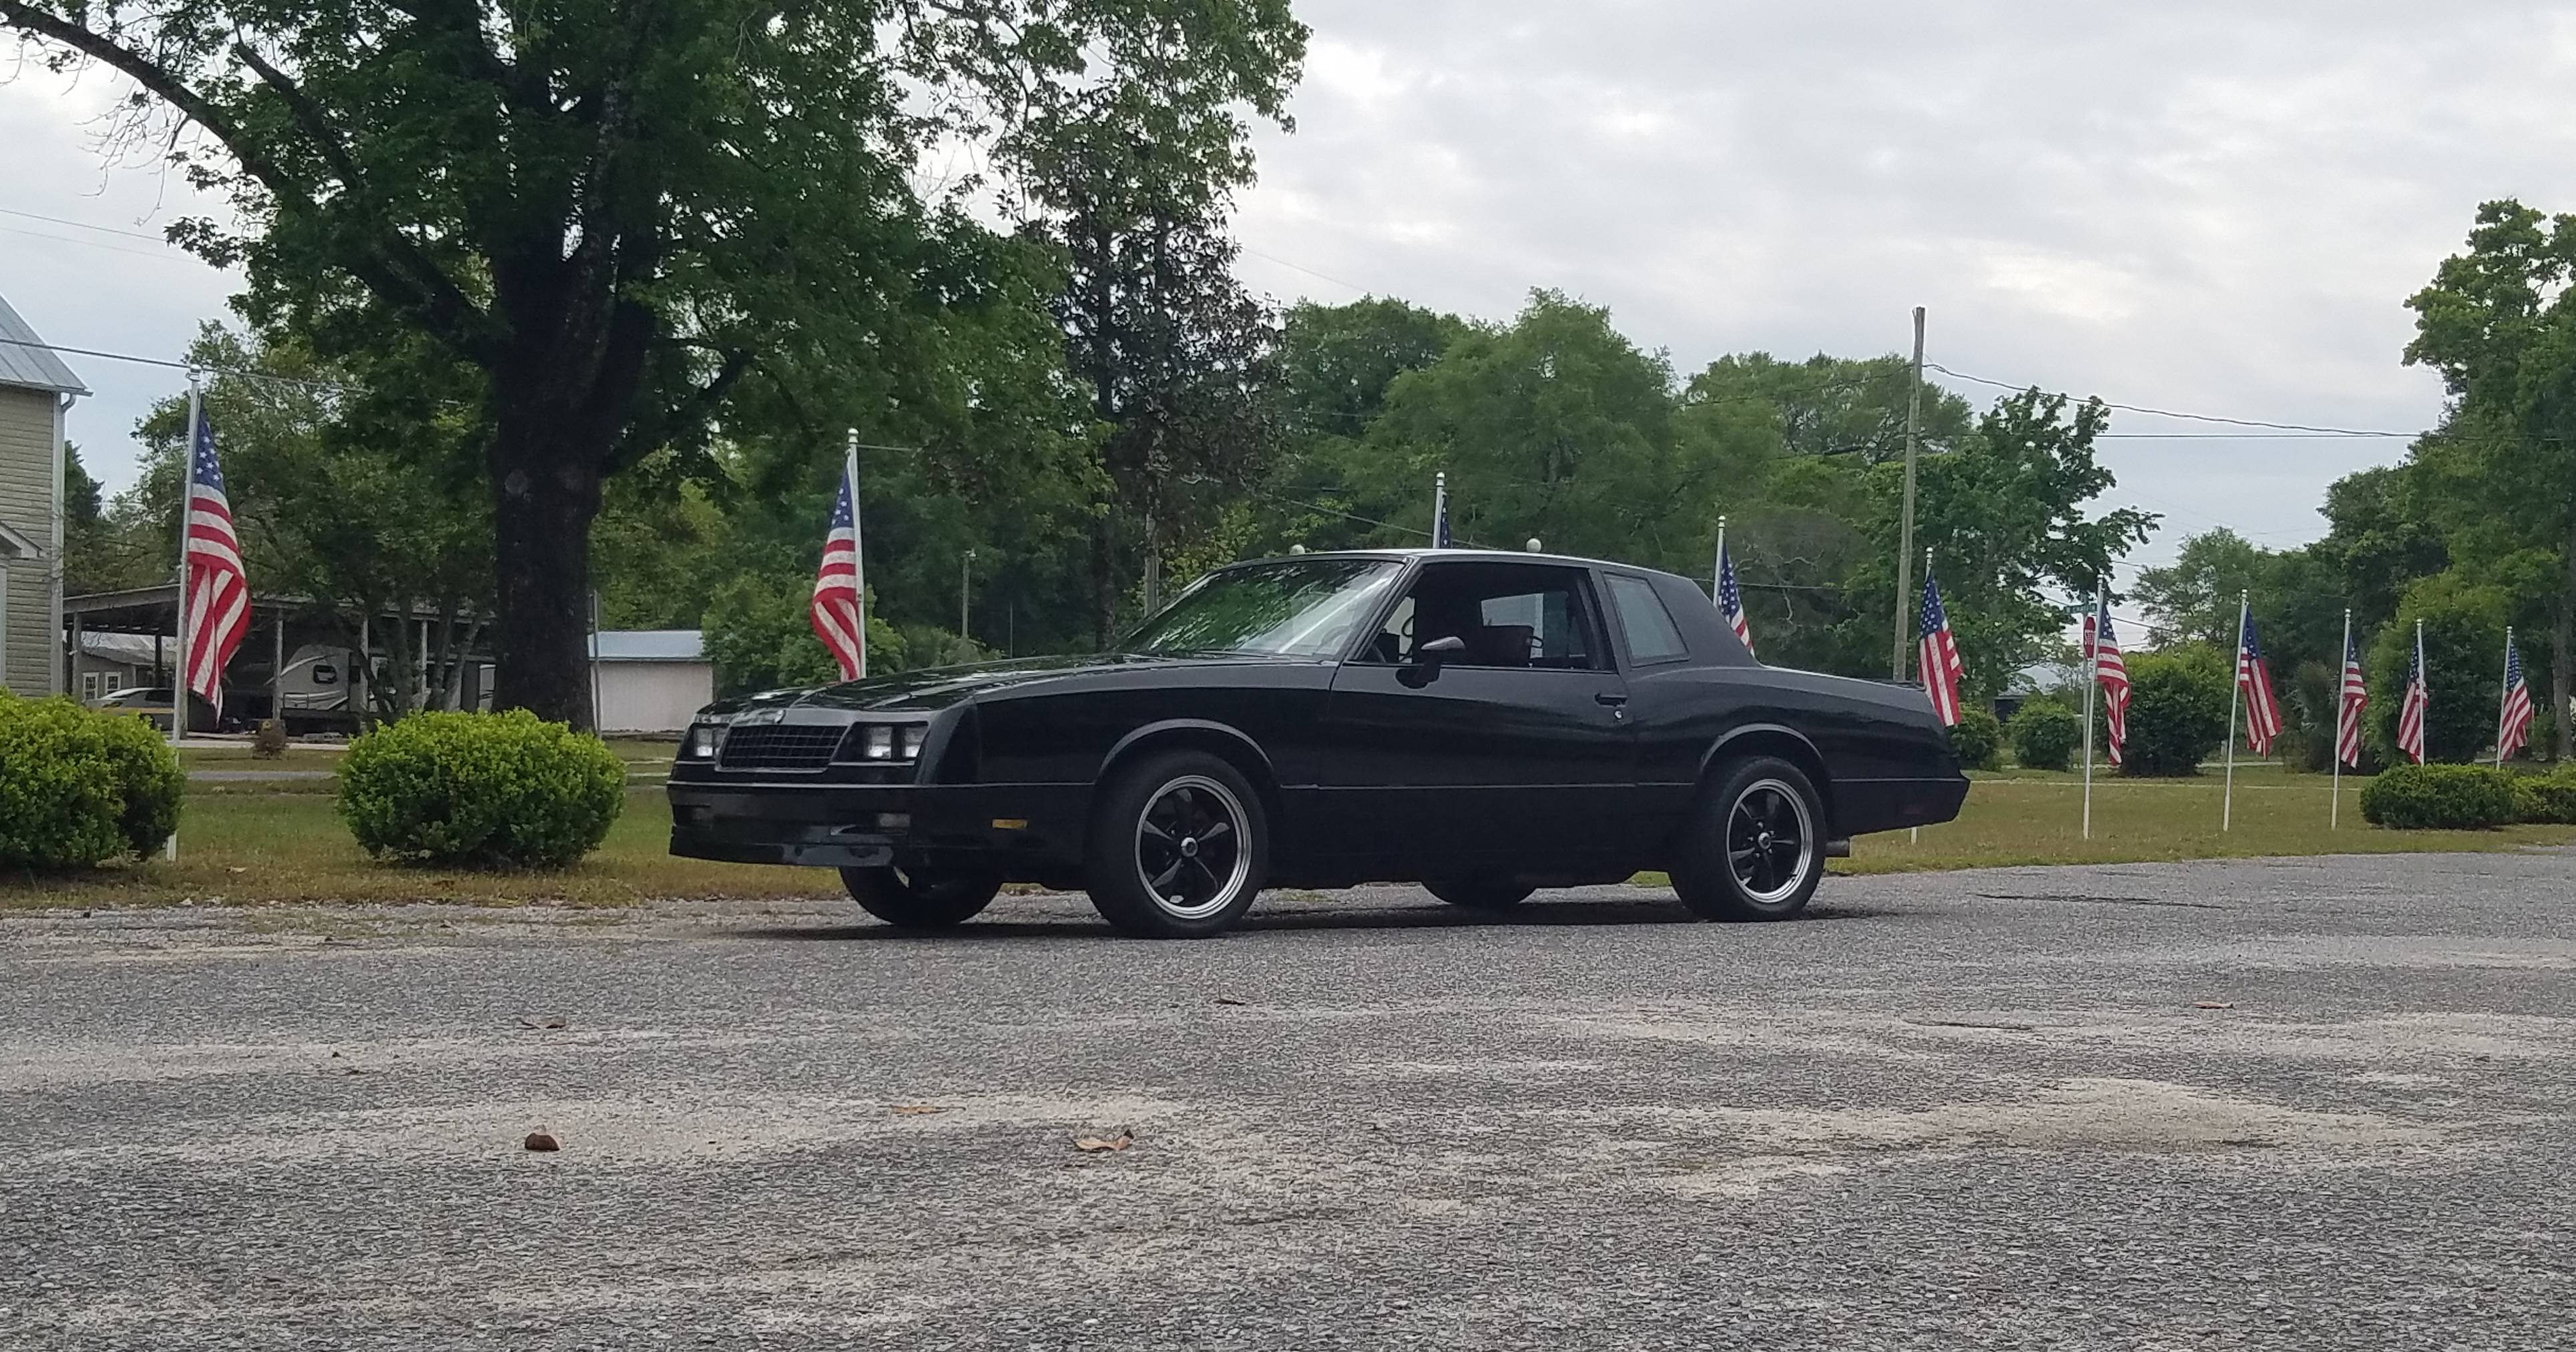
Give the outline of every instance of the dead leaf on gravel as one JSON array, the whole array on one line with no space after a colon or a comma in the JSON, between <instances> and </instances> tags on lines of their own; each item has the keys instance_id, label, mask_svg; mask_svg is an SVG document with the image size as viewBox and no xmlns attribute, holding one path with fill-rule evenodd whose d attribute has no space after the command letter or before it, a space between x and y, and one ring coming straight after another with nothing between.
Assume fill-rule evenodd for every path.
<instances>
[{"instance_id":1,"label":"dead leaf on gravel","mask_svg":"<svg viewBox=\"0 0 2576 1352\"><path fill-rule=\"evenodd\" d=\"M542 1020L531 1019L526 1016L518 1016L517 1021L524 1028L545 1030L558 1030L566 1028L566 1022L563 1017L557 1016Z\"/></svg>"},{"instance_id":2,"label":"dead leaf on gravel","mask_svg":"<svg viewBox=\"0 0 2576 1352\"><path fill-rule=\"evenodd\" d=\"M525 1136L522 1147L528 1152L555 1152L561 1149L559 1140L552 1134L542 1128Z\"/></svg>"},{"instance_id":3,"label":"dead leaf on gravel","mask_svg":"<svg viewBox=\"0 0 2576 1352\"><path fill-rule=\"evenodd\" d=\"M1092 1137L1078 1138L1074 1143L1077 1150L1087 1153L1114 1152L1127 1150L1134 1143L1131 1132L1123 1130L1117 1136L1107 1139Z\"/></svg>"},{"instance_id":4,"label":"dead leaf on gravel","mask_svg":"<svg viewBox=\"0 0 2576 1352\"><path fill-rule=\"evenodd\" d=\"M892 1112L897 1115L910 1116L927 1115L941 1113L951 1110L947 1106L928 1104L899 1104L892 1107Z\"/></svg>"},{"instance_id":5,"label":"dead leaf on gravel","mask_svg":"<svg viewBox=\"0 0 2576 1352\"><path fill-rule=\"evenodd\" d=\"M1214 1004L1222 1006L1244 1006L1249 1003L1242 999L1226 996L1218 996L1214 998Z\"/></svg>"},{"instance_id":6,"label":"dead leaf on gravel","mask_svg":"<svg viewBox=\"0 0 2576 1352\"><path fill-rule=\"evenodd\" d=\"M2204 1000L2195 1002L2193 1008L2208 1010L2227 1010L2235 1007L2233 1002Z\"/></svg>"}]
</instances>

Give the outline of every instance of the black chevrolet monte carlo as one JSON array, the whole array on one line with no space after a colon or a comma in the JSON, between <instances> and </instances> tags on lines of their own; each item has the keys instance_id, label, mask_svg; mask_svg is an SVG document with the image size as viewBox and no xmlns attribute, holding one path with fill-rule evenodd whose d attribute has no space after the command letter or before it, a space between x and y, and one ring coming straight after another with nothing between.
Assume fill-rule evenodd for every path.
<instances>
[{"instance_id":1,"label":"black chevrolet monte carlo","mask_svg":"<svg viewBox=\"0 0 2576 1352\"><path fill-rule=\"evenodd\" d=\"M783 690L708 706L686 734L670 782L674 855L837 868L860 906L899 927L951 926L979 913L1008 881L1084 890L1115 927L1144 937L1212 936L1238 921L1264 886L1325 887L1412 880L1460 907L1501 911L1542 887L1618 881L1644 869L1668 869L1683 906L1705 918L1759 921L1797 915L1852 836L1952 819L1968 787L1921 690L1761 666L1690 580L1619 564L1539 555L1442 550L1310 554L1234 565L1207 575L1109 653L909 672L809 690Z\"/></svg>"}]
</instances>

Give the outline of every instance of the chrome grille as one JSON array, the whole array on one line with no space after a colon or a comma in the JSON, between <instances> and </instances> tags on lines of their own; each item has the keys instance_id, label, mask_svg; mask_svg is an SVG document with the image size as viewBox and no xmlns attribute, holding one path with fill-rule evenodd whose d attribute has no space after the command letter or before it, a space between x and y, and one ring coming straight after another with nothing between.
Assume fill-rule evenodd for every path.
<instances>
[{"instance_id":1,"label":"chrome grille","mask_svg":"<svg viewBox=\"0 0 2576 1352\"><path fill-rule=\"evenodd\" d=\"M720 767L730 770L776 770L815 771L827 767L847 728L842 725L811 725L777 724L733 727L728 732L719 757Z\"/></svg>"}]
</instances>

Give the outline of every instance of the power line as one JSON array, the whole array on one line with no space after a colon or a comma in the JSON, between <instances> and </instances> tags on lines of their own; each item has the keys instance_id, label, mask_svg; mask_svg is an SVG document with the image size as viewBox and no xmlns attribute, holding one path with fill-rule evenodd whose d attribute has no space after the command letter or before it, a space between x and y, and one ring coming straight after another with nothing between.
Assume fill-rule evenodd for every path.
<instances>
[{"instance_id":1,"label":"power line","mask_svg":"<svg viewBox=\"0 0 2576 1352\"><path fill-rule=\"evenodd\" d=\"M63 354L130 363L199 374L275 382L343 394L350 393L352 387L325 380L280 375L243 369L218 367L145 356L0 337L0 344Z\"/></svg>"},{"instance_id":2,"label":"power line","mask_svg":"<svg viewBox=\"0 0 2576 1352\"><path fill-rule=\"evenodd\" d=\"M146 240L169 247L169 242L165 236L147 232L99 225L72 219L4 207L0 207L2 214L59 225Z\"/></svg>"},{"instance_id":3,"label":"power line","mask_svg":"<svg viewBox=\"0 0 2576 1352\"><path fill-rule=\"evenodd\" d=\"M2104 407L2140 414L2186 420L2318 435L2327 437L2390 438L2413 438L2427 433L2328 427L2190 413L2110 402L2102 401ZM1957 379L1995 388L2018 391L2035 387L1994 380L1957 371L1935 363L1926 362L1925 367Z\"/></svg>"}]
</instances>

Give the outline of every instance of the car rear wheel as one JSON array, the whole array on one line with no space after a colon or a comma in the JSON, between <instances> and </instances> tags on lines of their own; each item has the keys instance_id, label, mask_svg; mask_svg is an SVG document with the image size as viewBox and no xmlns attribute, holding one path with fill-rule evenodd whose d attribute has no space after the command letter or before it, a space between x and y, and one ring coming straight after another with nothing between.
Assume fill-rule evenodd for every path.
<instances>
[{"instance_id":1,"label":"car rear wheel","mask_svg":"<svg viewBox=\"0 0 2576 1352\"><path fill-rule=\"evenodd\" d=\"M1752 757L1724 766L1696 803L1674 858L1672 882L1683 904L1701 918L1734 921L1778 920L1794 917L1805 908L1824 874L1826 822L1819 796L1807 776L1794 764L1772 757Z\"/></svg>"},{"instance_id":2,"label":"car rear wheel","mask_svg":"<svg viewBox=\"0 0 2576 1352\"><path fill-rule=\"evenodd\" d=\"M1424 887L1437 898L1449 904L1471 910L1497 912L1513 908L1530 896L1535 889L1506 878L1489 876L1425 881Z\"/></svg>"},{"instance_id":3,"label":"car rear wheel","mask_svg":"<svg viewBox=\"0 0 2576 1352\"><path fill-rule=\"evenodd\" d=\"M1122 932L1141 937L1192 938L1213 936L1231 927L1250 906L1266 875L1267 829L1259 795L1237 769L1220 758L1203 752L1179 751L1149 756L1116 772L1101 790L1087 847L1086 887L1098 911Z\"/></svg>"},{"instance_id":4,"label":"car rear wheel","mask_svg":"<svg viewBox=\"0 0 2576 1352\"><path fill-rule=\"evenodd\" d=\"M1003 881L997 872L973 869L935 869L892 866L839 869L845 887L861 908L888 924L908 929L932 929L956 926L981 912L997 896Z\"/></svg>"}]
</instances>

